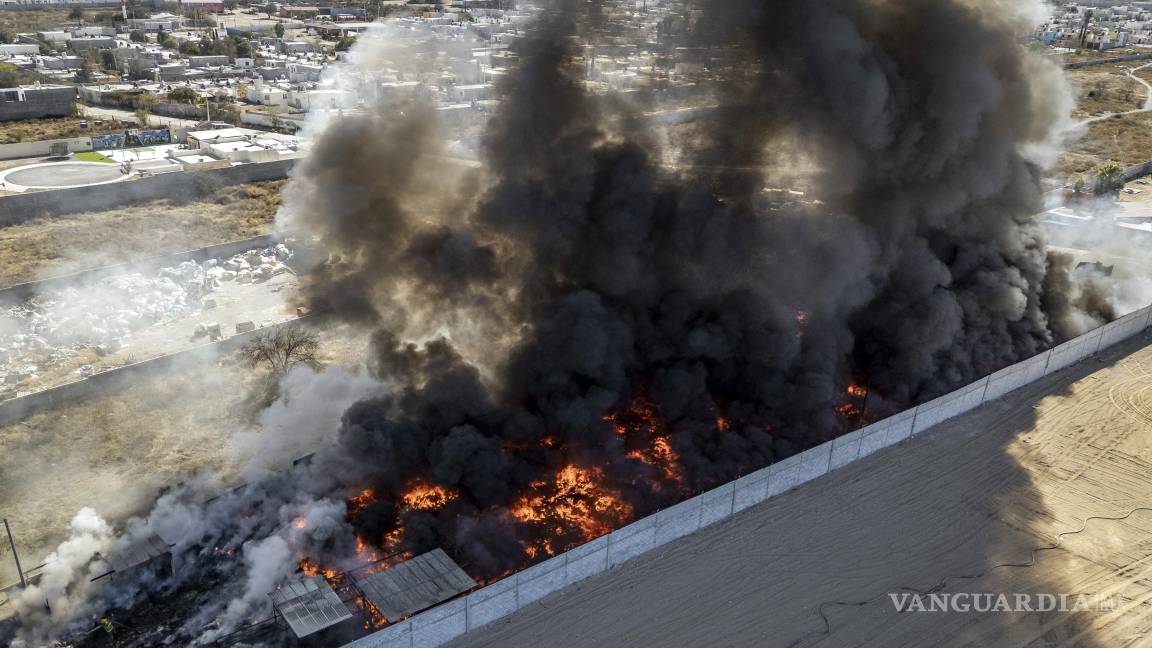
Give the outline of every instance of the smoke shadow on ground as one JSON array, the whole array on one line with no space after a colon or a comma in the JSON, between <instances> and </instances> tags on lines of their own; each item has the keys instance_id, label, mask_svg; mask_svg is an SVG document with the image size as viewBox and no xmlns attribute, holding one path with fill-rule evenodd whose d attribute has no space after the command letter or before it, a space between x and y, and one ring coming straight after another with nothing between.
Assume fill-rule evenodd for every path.
<instances>
[{"instance_id":1,"label":"smoke shadow on ground","mask_svg":"<svg viewBox=\"0 0 1152 648\"><path fill-rule=\"evenodd\" d=\"M1058 533L1076 530L1091 515L1120 515L1141 504L1136 496L1093 502L1079 495L1058 459L1074 468L1081 453L1096 454L1084 440L1095 431L1083 421L1125 417L1098 402L1121 370L1119 361L1144 348L1152 338L1142 335L1067 369L718 524L545 599L484 630L467 635L450 646L533 646L544 640L557 647L602 645L861 646L923 645L1112 646L1116 637L1098 634L1099 612L899 613L887 594L920 591L987 593L1096 593L1113 585L1097 562L1139 560L1138 536L1128 528L1120 546L1100 542L1116 536L1117 522L1093 521L1082 535L1064 537L1061 549L1038 553L1033 567L996 567L1029 563L1033 549L1054 544ZM1095 410L1094 418L1081 420L1083 413Z\"/></svg>"}]
</instances>

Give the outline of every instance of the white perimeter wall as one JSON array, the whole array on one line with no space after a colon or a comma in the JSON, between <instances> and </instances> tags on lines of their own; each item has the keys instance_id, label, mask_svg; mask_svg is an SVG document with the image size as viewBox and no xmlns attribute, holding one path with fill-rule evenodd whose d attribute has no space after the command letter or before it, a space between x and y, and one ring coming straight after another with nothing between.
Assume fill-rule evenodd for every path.
<instances>
[{"instance_id":1,"label":"white perimeter wall","mask_svg":"<svg viewBox=\"0 0 1152 648\"><path fill-rule=\"evenodd\" d=\"M1148 328L1152 307L1146 307L1032 358L1003 369L972 384L757 471L654 514L457 599L448 602L346 645L346 648L432 648L507 615L565 587L585 579L816 478L970 410L1057 371Z\"/></svg>"}]
</instances>

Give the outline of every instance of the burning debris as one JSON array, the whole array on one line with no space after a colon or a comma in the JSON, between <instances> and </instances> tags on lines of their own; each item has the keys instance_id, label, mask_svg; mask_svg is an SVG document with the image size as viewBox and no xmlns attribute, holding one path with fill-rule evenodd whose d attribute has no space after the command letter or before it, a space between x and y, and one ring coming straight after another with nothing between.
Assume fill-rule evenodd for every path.
<instances>
[{"instance_id":1,"label":"burning debris","mask_svg":"<svg viewBox=\"0 0 1152 648\"><path fill-rule=\"evenodd\" d=\"M442 549L476 581L489 582L696 493L842 433L877 415L918 403L1058 342L1071 305L1045 292L1056 284L1032 214L1039 210L1039 152L1051 145L1066 99L1057 68L1032 58L1015 40L1027 20L999 0L815 1L714 4L667 37L711 51L718 108L679 145L674 169L663 164L669 153L633 118L633 106L588 96L579 43L596 43L612 19L611 6L551 6L516 45L519 67L503 82L501 103L483 138L482 169L449 176L439 164L445 147L426 106L390 104L330 123L291 185L279 224L290 234L317 240L330 254L303 281L313 312L375 329L368 366L386 389L347 408L329 444L304 463L203 504L190 487L167 494L127 534L156 533L174 543L172 579L130 591L78 592L82 604L27 625L30 636L58 635L83 628L95 611L116 606L141 616L172 614L165 644L208 643L272 613L264 593L302 573L323 576L339 592L342 575L366 562ZM800 141L814 168L802 203L766 191Z\"/></svg>"}]
</instances>

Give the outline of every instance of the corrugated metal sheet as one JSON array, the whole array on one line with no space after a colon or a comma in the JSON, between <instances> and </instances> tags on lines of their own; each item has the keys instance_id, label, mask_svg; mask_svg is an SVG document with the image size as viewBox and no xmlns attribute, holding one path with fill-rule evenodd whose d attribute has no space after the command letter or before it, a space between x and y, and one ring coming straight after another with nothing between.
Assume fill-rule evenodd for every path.
<instances>
[{"instance_id":1,"label":"corrugated metal sheet","mask_svg":"<svg viewBox=\"0 0 1152 648\"><path fill-rule=\"evenodd\" d=\"M436 549L377 573L357 579L357 585L387 619L393 621L427 608L448 599L477 585L442 549Z\"/></svg>"},{"instance_id":2,"label":"corrugated metal sheet","mask_svg":"<svg viewBox=\"0 0 1152 648\"><path fill-rule=\"evenodd\" d=\"M151 561L159 557L169 554L169 546L158 536L153 534L122 549L114 551L104 559L115 572L122 572Z\"/></svg>"},{"instance_id":3,"label":"corrugated metal sheet","mask_svg":"<svg viewBox=\"0 0 1152 648\"><path fill-rule=\"evenodd\" d=\"M284 583L278 591L268 593L277 611L281 614L297 637L301 638L333 625L353 616L327 581L322 576L307 576Z\"/></svg>"}]
</instances>

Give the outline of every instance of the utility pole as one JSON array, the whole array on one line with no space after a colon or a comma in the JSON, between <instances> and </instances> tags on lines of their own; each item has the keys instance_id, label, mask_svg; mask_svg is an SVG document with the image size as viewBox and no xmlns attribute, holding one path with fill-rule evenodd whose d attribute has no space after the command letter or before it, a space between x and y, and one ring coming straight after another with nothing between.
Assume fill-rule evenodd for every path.
<instances>
[{"instance_id":1,"label":"utility pole","mask_svg":"<svg viewBox=\"0 0 1152 648\"><path fill-rule=\"evenodd\" d=\"M13 554L13 556L20 579L21 588L27 588L27 583L19 559L17 550L14 541L8 520L4 517L3 521L7 535Z\"/></svg>"}]
</instances>

